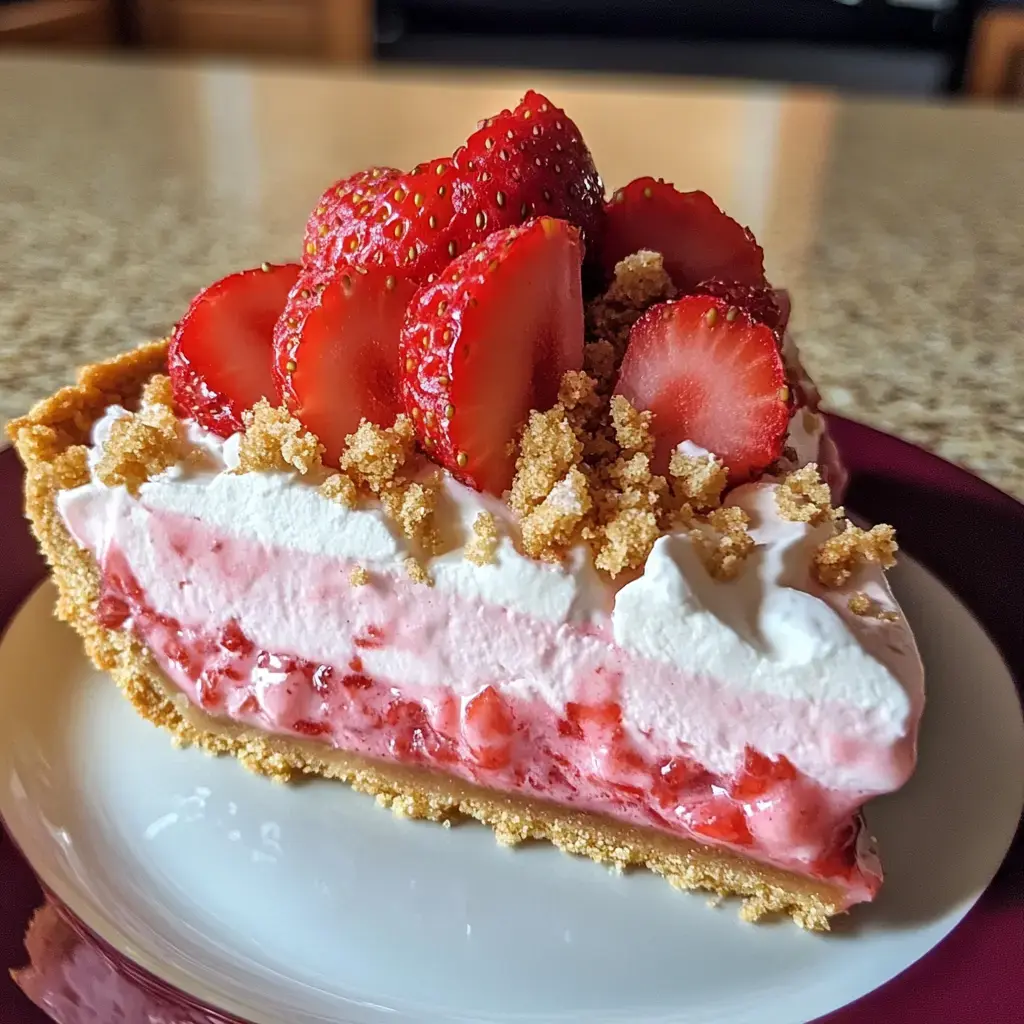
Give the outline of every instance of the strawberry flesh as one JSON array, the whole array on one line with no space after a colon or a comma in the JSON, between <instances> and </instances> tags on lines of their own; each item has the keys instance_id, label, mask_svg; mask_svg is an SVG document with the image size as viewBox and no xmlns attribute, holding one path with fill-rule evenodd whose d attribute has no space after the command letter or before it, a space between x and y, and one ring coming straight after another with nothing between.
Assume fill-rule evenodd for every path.
<instances>
[{"instance_id":1,"label":"strawberry flesh","mask_svg":"<svg viewBox=\"0 0 1024 1024\"><path fill-rule=\"evenodd\" d=\"M200 292L175 328L169 345L168 365L175 401L184 414L223 438L243 429L242 413L264 396L276 404L279 399L272 371L274 327L300 271L298 264L273 265L265 264L261 267L232 274Z\"/></svg>"},{"instance_id":2,"label":"strawberry flesh","mask_svg":"<svg viewBox=\"0 0 1024 1024\"><path fill-rule=\"evenodd\" d=\"M348 435L355 431L362 419L389 426L402 409L398 385L398 339L406 305L414 289L412 282L394 279L380 267L354 269L343 265L332 272L308 271L298 280L275 332L274 373L285 402L307 429L315 433L325 448L324 462L336 466Z\"/></svg>"},{"instance_id":3,"label":"strawberry flesh","mask_svg":"<svg viewBox=\"0 0 1024 1024\"><path fill-rule=\"evenodd\" d=\"M511 758L511 748L514 725L511 713L502 698L493 687L487 686L467 702L464 711L464 734L471 752L482 768L495 769L507 766Z\"/></svg>"},{"instance_id":4,"label":"strawberry flesh","mask_svg":"<svg viewBox=\"0 0 1024 1024\"><path fill-rule=\"evenodd\" d=\"M402 330L400 361L404 402L426 451L460 480L477 489L499 495L510 485L514 468L513 440L532 409L546 409L555 403L562 375L583 365L583 320L580 271L582 255L578 229L562 221L545 217L493 234L452 262L436 281L420 289L410 304Z\"/></svg>"},{"instance_id":5,"label":"strawberry flesh","mask_svg":"<svg viewBox=\"0 0 1024 1024\"><path fill-rule=\"evenodd\" d=\"M720 210L709 196L701 191L679 192L670 183L647 177L635 180L615 193L607 205L600 261L608 279L620 260L640 250L662 253L666 270L680 293L691 293L701 282L715 279L728 283L757 287L765 287L763 252L750 232Z\"/></svg>"},{"instance_id":6,"label":"strawberry flesh","mask_svg":"<svg viewBox=\"0 0 1024 1024\"><path fill-rule=\"evenodd\" d=\"M724 300L708 296L689 296L650 308L632 329L616 389L637 408L654 412L655 466L661 472L667 467L672 451L682 440L688 440L719 456L728 468L730 484L740 483L759 474L781 455L790 413L786 372L774 332Z\"/></svg>"}]
</instances>

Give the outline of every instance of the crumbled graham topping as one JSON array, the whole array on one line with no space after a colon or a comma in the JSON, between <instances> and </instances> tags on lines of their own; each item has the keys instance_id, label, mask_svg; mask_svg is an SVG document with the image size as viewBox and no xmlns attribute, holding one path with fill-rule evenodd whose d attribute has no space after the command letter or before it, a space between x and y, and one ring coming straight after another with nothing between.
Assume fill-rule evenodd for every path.
<instances>
[{"instance_id":1,"label":"crumbled graham topping","mask_svg":"<svg viewBox=\"0 0 1024 1024\"><path fill-rule=\"evenodd\" d=\"M440 481L435 479L422 482L407 482L393 479L380 494L382 506L385 511L400 528L404 536L425 552L432 553L438 547L438 538L434 518L440 486Z\"/></svg>"},{"instance_id":2,"label":"crumbled graham topping","mask_svg":"<svg viewBox=\"0 0 1024 1024\"><path fill-rule=\"evenodd\" d=\"M340 472L335 472L328 476L320 486L319 492L322 496L343 506L349 508L355 507L358 499L358 491L354 483L348 475Z\"/></svg>"},{"instance_id":3,"label":"crumbled graham topping","mask_svg":"<svg viewBox=\"0 0 1024 1024\"><path fill-rule=\"evenodd\" d=\"M358 587L364 586L370 584L370 574L363 566L355 565L350 570L348 576L349 583L353 586Z\"/></svg>"},{"instance_id":4,"label":"crumbled graham topping","mask_svg":"<svg viewBox=\"0 0 1024 1024\"><path fill-rule=\"evenodd\" d=\"M794 471L785 476L776 491L776 502L781 516L787 520L818 525L835 517L831 502L831 493L829 487L821 478L816 464L810 463L802 468Z\"/></svg>"},{"instance_id":5,"label":"crumbled graham topping","mask_svg":"<svg viewBox=\"0 0 1024 1024\"><path fill-rule=\"evenodd\" d=\"M657 517L651 511L638 508L622 508L600 530L595 559L595 565L609 573L613 578L621 572L631 568L637 568L644 563L660 533Z\"/></svg>"},{"instance_id":6,"label":"crumbled graham topping","mask_svg":"<svg viewBox=\"0 0 1024 1024\"><path fill-rule=\"evenodd\" d=\"M518 516L524 517L546 498L552 489L582 457L582 445L569 419L564 406L560 402L547 412L531 412L520 442L516 471L508 500L509 505Z\"/></svg>"},{"instance_id":7,"label":"crumbled graham topping","mask_svg":"<svg viewBox=\"0 0 1024 1024\"><path fill-rule=\"evenodd\" d=\"M235 472L240 474L275 470L282 471L296 470L303 475L320 468L323 448L315 434L306 430L284 405L275 408L264 397L242 416L246 428L239 447L239 464Z\"/></svg>"},{"instance_id":8,"label":"crumbled graham topping","mask_svg":"<svg viewBox=\"0 0 1024 1024\"><path fill-rule=\"evenodd\" d=\"M563 552L571 545L577 528L592 506L586 476L574 466L521 521L522 542L524 551L532 557L558 560Z\"/></svg>"},{"instance_id":9,"label":"crumbled graham topping","mask_svg":"<svg viewBox=\"0 0 1024 1024\"><path fill-rule=\"evenodd\" d=\"M713 455L690 456L676 450L671 457L669 468L670 483L674 498L681 504L685 504L697 509L714 509L720 505L722 493L727 483L728 471L722 462Z\"/></svg>"},{"instance_id":10,"label":"crumbled graham topping","mask_svg":"<svg viewBox=\"0 0 1024 1024\"><path fill-rule=\"evenodd\" d=\"M409 556L404 561L404 567L409 578L416 583L428 586L433 586L433 581L420 560L413 556Z\"/></svg>"},{"instance_id":11,"label":"crumbled graham topping","mask_svg":"<svg viewBox=\"0 0 1024 1024\"><path fill-rule=\"evenodd\" d=\"M601 372L594 375L602 390L611 390L614 371L626 348L630 329L643 312L653 304L674 298L677 292L664 268L662 255L653 252L641 251L627 257L616 266L614 279L606 293L590 303L586 311L588 332L602 344L600 352L596 353L598 366L591 365L587 368L592 371L600 367Z\"/></svg>"},{"instance_id":12,"label":"crumbled graham topping","mask_svg":"<svg viewBox=\"0 0 1024 1024\"><path fill-rule=\"evenodd\" d=\"M719 580L732 580L738 576L743 562L754 549L755 544L747 529L750 517L741 509L732 505L713 510L706 519L711 531L697 527L691 530L689 535L710 575Z\"/></svg>"},{"instance_id":13,"label":"crumbled graham topping","mask_svg":"<svg viewBox=\"0 0 1024 1024\"><path fill-rule=\"evenodd\" d=\"M494 563L498 545L497 523L492 513L484 511L477 514L472 527L473 532L464 549L464 557L473 564L481 566Z\"/></svg>"},{"instance_id":14,"label":"crumbled graham topping","mask_svg":"<svg viewBox=\"0 0 1024 1024\"><path fill-rule=\"evenodd\" d=\"M340 468L348 474L359 488L379 494L395 481L397 472L413 454L415 441L413 425L408 417L400 414L392 427L383 428L364 419L355 432L346 438L347 446L340 460Z\"/></svg>"},{"instance_id":15,"label":"crumbled graham topping","mask_svg":"<svg viewBox=\"0 0 1024 1024\"><path fill-rule=\"evenodd\" d=\"M650 431L653 414L648 411L638 412L627 399L620 395L612 396L610 404L611 419L616 442L624 452L641 452L648 456L652 454L654 447L654 438Z\"/></svg>"},{"instance_id":16,"label":"crumbled graham topping","mask_svg":"<svg viewBox=\"0 0 1024 1024\"><path fill-rule=\"evenodd\" d=\"M139 410L114 421L104 445L102 455L95 469L95 477L106 486L124 485L134 495L143 483L176 463L183 454L185 446L174 411L169 378L157 374L143 388Z\"/></svg>"},{"instance_id":17,"label":"crumbled graham topping","mask_svg":"<svg viewBox=\"0 0 1024 1024\"><path fill-rule=\"evenodd\" d=\"M881 605L864 592L858 592L849 597L848 606L853 613L859 616L873 618L887 622L895 622L901 618L897 612L883 609Z\"/></svg>"},{"instance_id":18,"label":"crumbled graham topping","mask_svg":"<svg viewBox=\"0 0 1024 1024\"><path fill-rule=\"evenodd\" d=\"M894 528L886 524L879 524L866 531L847 522L845 529L836 533L820 546L814 556L814 572L819 582L829 587L841 587L848 581L859 566L871 563L887 568L895 564L896 541Z\"/></svg>"}]
</instances>

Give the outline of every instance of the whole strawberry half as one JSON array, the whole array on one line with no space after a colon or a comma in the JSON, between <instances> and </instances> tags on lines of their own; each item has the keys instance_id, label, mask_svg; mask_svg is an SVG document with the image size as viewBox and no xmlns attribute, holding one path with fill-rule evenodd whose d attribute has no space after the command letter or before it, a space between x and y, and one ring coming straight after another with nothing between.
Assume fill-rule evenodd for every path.
<instances>
[{"instance_id":1,"label":"whole strawberry half","mask_svg":"<svg viewBox=\"0 0 1024 1024\"><path fill-rule=\"evenodd\" d=\"M405 309L416 287L410 280L396 279L381 267L339 267L329 270L306 270L297 280L274 332L274 378L285 402L305 427L315 433L325 448L324 462L336 466L347 435L355 431L362 419L389 426L400 411L398 341Z\"/></svg>"},{"instance_id":2,"label":"whole strawberry half","mask_svg":"<svg viewBox=\"0 0 1024 1024\"><path fill-rule=\"evenodd\" d=\"M229 275L200 292L174 330L168 349L168 364L174 398L183 413L223 438L243 429L242 413L263 397L277 402L277 390L272 372L274 328L300 270L297 264L267 265Z\"/></svg>"},{"instance_id":3,"label":"whole strawberry half","mask_svg":"<svg viewBox=\"0 0 1024 1024\"><path fill-rule=\"evenodd\" d=\"M588 237L597 238L603 218L603 186L576 124L538 92L529 92L513 111L506 110L486 120L452 156L428 161L403 174L377 168L361 179L351 178L332 188L341 195L325 193L307 225L306 259L318 266L348 264L383 267L421 283L440 273L450 262L492 232L543 214L566 219L580 227Z\"/></svg>"},{"instance_id":4,"label":"whole strawberry half","mask_svg":"<svg viewBox=\"0 0 1024 1024\"><path fill-rule=\"evenodd\" d=\"M608 277L618 261L642 249L662 253L667 271L680 292L689 293L701 282L716 279L723 282L754 287L765 287L763 252L750 232L720 210L709 196L701 191L679 192L669 183L645 176L616 191L607 205L600 261Z\"/></svg>"},{"instance_id":5,"label":"whole strawberry half","mask_svg":"<svg viewBox=\"0 0 1024 1024\"><path fill-rule=\"evenodd\" d=\"M637 408L654 412L652 427L656 439L655 468L665 470L674 447L686 439L719 456L729 469L729 483L743 482L763 471L781 455L790 415L789 392L785 368L774 331L724 300L709 296L689 296L650 308L632 328L616 389Z\"/></svg>"},{"instance_id":6,"label":"whole strawberry half","mask_svg":"<svg viewBox=\"0 0 1024 1024\"><path fill-rule=\"evenodd\" d=\"M386 192L389 182L401 174L399 170L387 167L373 167L358 172L331 185L320 197L306 224L302 259L305 266L330 269L339 263L348 261L341 250L344 232L339 230L352 221L360 208L366 209L366 203L379 193Z\"/></svg>"},{"instance_id":7,"label":"whole strawberry half","mask_svg":"<svg viewBox=\"0 0 1024 1024\"><path fill-rule=\"evenodd\" d=\"M424 448L457 478L475 488L499 495L511 484L515 459L512 445L517 431L532 409L546 409L554 405L563 373L583 366L583 328L581 285L582 248L578 229L561 220L545 217L494 233L453 261L434 282L421 288L410 304L401 335L402 393Z\"/></svg>"}]
</instances>

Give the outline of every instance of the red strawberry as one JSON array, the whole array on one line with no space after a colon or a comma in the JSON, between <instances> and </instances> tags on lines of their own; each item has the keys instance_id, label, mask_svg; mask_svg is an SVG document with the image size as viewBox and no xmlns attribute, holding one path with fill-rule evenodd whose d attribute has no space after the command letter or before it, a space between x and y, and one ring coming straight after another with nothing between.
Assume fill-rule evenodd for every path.
<instances>
[{"instance_id":1,"label":"red strawberry","mask_svg":"<svg viewBox=\"0 0 1024 1024\"><path fill-rule=\"evenodd\" d=\"M791 781L796 778L796 769L788 759L783 755L774 761L748 746L745 751L744 763L730 787L730 795L737 800L752 800L762 795L777 782Z\"/></svg>"},{"instance_id":2,"label":"red strawberry","mask_svg":"<svg viewBox=\"0 0 1024 1024\"><path fill-rule=\"evenodd\" d=\"M320 197L307 222L304 240L303 265L323 268L332 267L341 262L348 262L343 253L344 227L358 218L358 210L387 188L391 180L402 174L398 169L384 167L372 167L335 182Z\"/></svg>"},{"instance_id":3,"label":"red strawberry","mask_svg":"<svg viewBox=\"0 0 1024 1024\"><path fill-rule=\"evenodd\" d=\"M754 842L744 815L741 809L730 804L723 799L712 799L698 805L683 816L684 823L695 833L722 842L739 846L749 846Z\"/></svg>"},{"instance_id":4,"label":"red strawberry","mask_svg":"<svg viewBox=\"0 0 1024 1024\"><path fill-rule=\"evenodd\" d=\"M420 440L433 458L470 486L500 495L511 483L515 463L511 442L531 409L548 409L555 401L562 374L582 366L583 330L580 270L582 254L578 230L562 221L544 217L493 234L450 264L436 281L421 288L409 306L401 338L402 387L406 408L414 420Z\"/></svg>"},{"instance_id":5,"label":"red strawberry","mask_svg":"<svg viewBox=\"0 0 1024 1024\"><path fill-rule=\"evenodd\" d=\"M729 468L731 483L747 480L766 468L781 454L790 412L786 373L774 332L721 299L705 296L689 296L650 308L632 329L616 389L639 409L654 411L653 431L656 439L655 464L658 469L666 467L672 450L686 438L719 456Z\"/></svg>"},{"instance_id":6,"label":"red strawberry","mask_svg":"<svg viewBox=\"0 0 1024 1024\"><path fill-rule=\"evenodd\" d=\"M513 111L505 110L481 123L453 159L473 201L455 203L467 230L470 217L475 225L481 212L491 230L520 222L530 217L547 215L567 220L581 229L585 244L597 246L604 218L604 186L576 124L544 96L530 90Z\"/></svg>"},{"instance_id":7,"label":"red strawberry","mask_svg":"<svg viewBox=\"0 0 1024 1024\"><path fill-rule=\"evenodd\" d=\"M405 308L415 288L411 281L397 280L381 268L338 268L334 273L306 271L298 281L275 331L274 375L285 401L302 423L316 434L325 448L324 461L336 465L347 435L355 430L363 417L375 423L389 425L402 408L398 387L398 339Z\"/></svg>"},{"instance_id":8,"label":"red strawberry","mask_svg":"<svg viewBox=\"0 0 1024 1024\"><path fill-rule=\"evenodd\" d=\"M642 248L661 253L668 273L679 291L688 294L701 282L713 279L750 286L764 286L763 252L751 233L721 211L707 194L701 191L679 192L670 183L647 177L635 180L615 193L606 207L605 233L601 250L601 262L609 278L617 262Z\"/></svg>"},{"instance_id":9,"label":"red strawberry","mask_svg":"<svg viewBox=\"0 0 1024 1024\"><path fill-rule=\"evenodd\" d=\"M723 281L718 279L712 279L700 283L693 291L697 294L711 295L724 300L730 305L737 306L749 315L752 319L769 327L778 332L784 327L782 311L778 302L779 292L767 286L752 286Z\"/></svg>"},{"instance_id":10,"label":"red strawberry","mask_svg":"<svg viewBox=\"0 0 1024 1024\"><path fill-rule=\"evenodd\" d=\"M505 767L510 761L514 722L506 703L493 687L487 686L467 702L464 711L464 731L468 746L479 764L484 768L495 769Z\"/></svg>"},{"instance_id":11,"label":"red strawberry","mask_svg":"<svg viewBox=\"0 0 1024 1024\"><path fill-rule=\"evenodd\" d=\"M243 429L242 413L263 397L278 401L272 370L274 327L299 272L298 264L266 265L233 274L200 291L175 329L169 345L168 362L174 397L180 408L204 427L224 437Z\"/></svg>"},{"instance_id":12,"label":"red strawberry","mask_svg":"<svg viewBox=\"0 0 1024 1024\"><path fill-rule=\"evenodd\" d=\"M354 265L378 265L424 284L462 253L494 231L542 214L565 218L595 237L603 217L603 186L575 124L543 97L530 91L513 112L505 111L485 122L452 157L431 160L404 174L376 168L361 179L354 175L325 193L309 221L306 240L307 261L323 266L344 262Z\"/></svg>"}]
</instances>

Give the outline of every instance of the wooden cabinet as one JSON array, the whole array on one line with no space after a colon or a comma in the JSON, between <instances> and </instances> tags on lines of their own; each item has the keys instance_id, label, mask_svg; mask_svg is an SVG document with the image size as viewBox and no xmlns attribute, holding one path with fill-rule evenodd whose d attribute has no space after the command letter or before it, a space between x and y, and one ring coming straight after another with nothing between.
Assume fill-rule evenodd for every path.
<instances>
[{"instance_id":1,"label":"wooden cabinet","mask_svg":"<svg viewBox=\"0 0 1024 1024\"><path fill-rule=\"evenodd\" d=\"M137 0L138 29L143 46L194 53L281 56L352 62L368 60L372 54L373 0Z\"/></svg>"},{"instance_id":2,"label":"wooden cabinet","mask_svg":"<svg viewBox=\"0 0 1024 1024\"><path fill-rule=\"evenodd\" d=\"M17 45L87 47L111 45L115 37L115 18L110 0L30 0L32 1L0 6L0 46Z\"/></svg>"}]
</instances>

